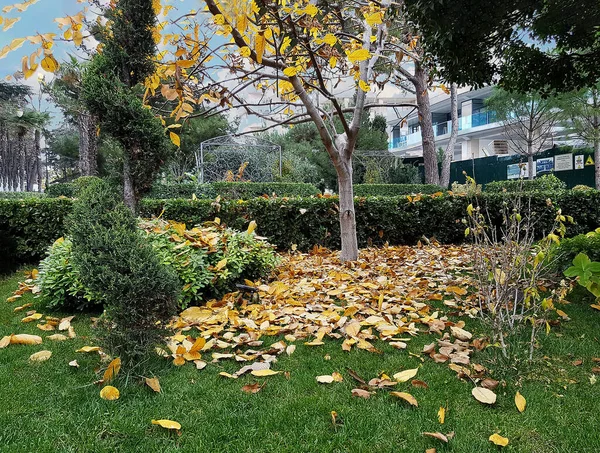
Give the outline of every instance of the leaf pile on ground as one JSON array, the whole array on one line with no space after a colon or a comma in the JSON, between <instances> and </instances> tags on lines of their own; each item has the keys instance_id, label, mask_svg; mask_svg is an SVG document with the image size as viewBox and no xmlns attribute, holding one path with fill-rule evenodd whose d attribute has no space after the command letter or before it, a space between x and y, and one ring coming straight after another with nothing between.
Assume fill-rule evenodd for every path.
<instances>
[{"instance_id":1,"label":"leaf pile on ground","mask_svg":"<svg viewBox=\"0 0 600 453\"><path fill-rule=\"evenodd\" d=\"M231 359L241 362L256 360L271 362L294 342L301 341L308 347L322 345L325 338L341 340L341 348L346 351L356 348L378 353L374 340L383 340L398 349L405 349L408 341L420 333L442 333L451 328L458 343L446 347L447 356L452 362L468 364L468 332L463 330L464 321L452 322L431 303L442 304L456 315L475 315L474 296L466 291L471 282L466 273L469 259L469 248L433 244L419 247L390 247L364 250L359 261L341 264L337 254L316 246L310 254L294 253L286 255L273 280L267 283L246 281L248 294L233 292L218 300L208 301L205 306L187 308L172 325L176 332L167 344L169 351L160 351L163 355L172 357L176 366L191 361L200 362L202 355L210 352L212 361ZM259 349L268 336L284 336L282 340L264 349Z\"/></svg>"}]
</instances>

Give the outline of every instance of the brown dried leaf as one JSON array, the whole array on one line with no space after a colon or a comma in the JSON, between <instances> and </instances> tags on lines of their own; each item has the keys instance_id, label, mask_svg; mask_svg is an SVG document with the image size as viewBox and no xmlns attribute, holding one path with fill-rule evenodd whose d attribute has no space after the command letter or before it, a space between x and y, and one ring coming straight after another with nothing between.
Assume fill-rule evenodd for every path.
<instances>
[{"instance_id":1,"label":"brown dried leaf","mask_svg":"<svg viewBox=\"0 0 600 453\"><path fill-rule=\"evenodd\" d=\"M448 437L445 435L439 432L423 432L422 435L434 438L439 440L445 443L448 443Z\"/></svg>"},{"instance_id":2,"label":"brown dried leaf","mask_svg":"<svg viewBox=\"0 0 600 453\"><path fill-rule=\"evenodd\" d=\"M154 392L159 393L161 392L161 387L158 378L154 377L155 378L145 378L144 380L146 385L151 388Z\"/></svg>"}]
</instances>

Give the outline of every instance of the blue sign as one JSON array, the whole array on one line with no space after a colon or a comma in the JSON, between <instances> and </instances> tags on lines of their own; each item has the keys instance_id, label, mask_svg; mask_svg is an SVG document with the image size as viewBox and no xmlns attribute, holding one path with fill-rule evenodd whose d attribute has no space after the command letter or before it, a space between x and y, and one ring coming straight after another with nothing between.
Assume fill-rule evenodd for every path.
<instances>
[{"instance_id":1,"label":"blue sign","mask_svg":"<svg viewBox=\"0 0 600 453\"><path fill-rule=\"evenodd\" d=\"M536 161L536 172L537 174L545 172L550 172L554 170L554 160L551 156L551 158L541 158L537 160Z\"/></svg>"}]
</instances>

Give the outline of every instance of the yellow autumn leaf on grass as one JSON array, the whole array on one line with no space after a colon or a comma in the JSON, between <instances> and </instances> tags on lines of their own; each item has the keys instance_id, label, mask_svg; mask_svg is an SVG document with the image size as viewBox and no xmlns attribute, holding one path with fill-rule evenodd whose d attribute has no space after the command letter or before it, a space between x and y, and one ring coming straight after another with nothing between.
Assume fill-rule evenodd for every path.
<instances>
[{"instance_id":1,"label":"yellow autumn leaf on grass","mask_svg":"<svg viewBox=\"0 0 600 453\"><path fill-rule=\"evenodd\" d=\"M277 371L269 369L263 369L261 370L255 370L251 371L251 374L256 377L263 377L276 375L281 373L281 371Z\"/></svg>"},{"instance_id":2,"label":"yellow autumn leaf on grass","mask_svg":"<svg viewBox=\"0 0 600 453\"><path fill-rule=\"evenodd\" d=\"M476 387L472 389L472 394L475 399L482 403L491 405L496 402L496 394L490 390L480 387Z\"/></svg>"},{"instance_id":3,"label":"yellow autumn leaf on grass","mask_svg":"<svg viewBox=\"0 0 600 453\"><path fill-rule=\"evenodd\" d=\"M21 322L26 323L41 319L43 315L40 313L35 313L33 314L28 316L22 319Z\"/></svg>"},{"instance_id":4,"label":"yellow autumn leaf on grass","mask_svg":"<svg viewBox=\"0 0 600 453\"><path fill-rule=\"evenodd\" d=\"M224 268L227 264L227 258L224 258L217 263L215 267L216 270L220 270Z\"/></svg>"},{"instance_id":5,"label":"yellow autumn leaf on grass","mask_svg":"<svg viewBox=\"0 0 600 453\"><path fill-rule=\"evenodd\" d=\"M114 387L109 385L110 386L105 386L100 392L100 396L102 399L109 400L115 400L119 399L120 393L118 389Z\"/></svg>"},{"instance_id":6,"label":"yellow autumn leaf on grass","mask_svg":"<svg viewBox=\"0 0 600 453\"><path fill-rule=\"evenodd\" d=\"M104 373L103 377L103 381L105 382L109 382L111 380L119 373L121 365L121 360L120 358L116 358L110 362L107 368Z\"/></svg>"},{"instance_id":7,"label":"yellow autumn leaf on grass","mask_svg":"<svg viewBox=\"0 0 600 453\"><path fill-rule=\"evenodd\" d=\"M29 357L30 362L31 361L37 361L39 362L48 360L51 356L52 352L47 350L43 350L33 354Z\"/></svg>"},{"instance_id":8,"label":"yellow autumn leaf on grass","mask_svg":"<svg viewBox=\"0 0 600 453\"><path fill-rule=\"evenodd\" d=\"M440 407L439 411L438 412L438 419L440 423L440 424L444 424L445 420L445 413L446 411L444 407Z\"/></svg>"},{"instance_id":9,"label":"yellow autumn leaf on grass","mask_svg":"<svg viewBox=\"0 0 600 453\"><path fill-rule=\"evenodd\" d=\"M161 392L161 387L158 378L145 378L145 384L153 390L154 392L159 393Z\"/></svg>"},{"instance_id":10,"label":"yellow autumn leaf on grass","mask_svg":"<svg viewBox=\"0 0 600 453\"><path fill-rule=\"evenodd\" d=\"M40 344L42 343L42 339L40 336L27 334L18 334L10 336L10 344L16 344L29 345Z\"/></svg>"},{"instance_id":11,"label":"yellow autumn leaf on grass","mask_svg":"<svg viewBox=\"0 0 600 453\"><path fill-rule=\"evenodd\" d=\"M494 434L493 434L489 437L489 441L493 443L498 446L502 446L503 447L508 445L509 443L509 439L502 436L496 433Z\"/></svg>"},{"instance_id":12,"label":"yellow autumn leaf on grass","mask_svg":"<svg viewBox=\"0 0 600 453\"><path fill-rule=\"evenodd\" d=\"M389 393L391 394L389 395L402 399L406 401L410 404L416 407L418 407L418 403L416 399L410 394L405 392L398 392L394 391Z\"/></svg>"},{"instance_id":13,"label":"yellow autumn leaf on grass","mask_svg":"<svg viewBox=\"0 0 600 453\"><path fill-rule=\"evenodd\" d=\"M515 404L517 408L521 413L525 411L526 405L526 399L517 391L516 395L515 396Z\"/></svg>"},{"instance_id":14,"label":"yellow autumn leaf on grass","mask_svg":"<svg viewBox=\"0 0 600 453\"><path fill-rule=\"evenodd\" d=\"M170 131L169 133L170 139L173 144L178 147L180 147L180 139L179 135L175 134L175 133Z\"/></svg>"},{"instance_id":15,"label":"yellow autumn leaf on grass","mask_svg":"<svg viewBox=\"0 0 600 453\"><path fill-rule=\"evenodd\" d=\"M348 53L348 58L350 62L354 63L362 61L368 60L371 56L370 52L366 49L359 49Z\"/></svg>"},{"instance_id":16,"label":"yellow autumn leaf on grass","mask_svg":"<svg viewBox=\"0 0 600 453\"><path fill-rule=\"evenodd\" d=\"M406 382L411 379L417 374L418 370L418 368L414 368L416 369L410 369L399 372L393 375L394 380L398 382Z\"/></svg>"},{"instance_id":17,"label":"yellow autumn leaf on grass","mask_svg":"<svg viewBox=\"0 0 600 453\"><path fill-rule=\"evenodd\" d=\"M100 351L101 348L97 346L85 346L75 351L76 352L87 353L91 352L95 352Z\"/></svg>"},{"instance_id":18,"label":"yellow autumn leaf on grass","mask_svg":"<svg viewBox=\"0 0 600 453\"><path fill-rule=\"evenodd\" d=\"M152 425L158 425L166 429L179 430L181 429L181 425L178 422L166 419L162 419L158 420L151 420Z\"/></svg>"}]
</instances>

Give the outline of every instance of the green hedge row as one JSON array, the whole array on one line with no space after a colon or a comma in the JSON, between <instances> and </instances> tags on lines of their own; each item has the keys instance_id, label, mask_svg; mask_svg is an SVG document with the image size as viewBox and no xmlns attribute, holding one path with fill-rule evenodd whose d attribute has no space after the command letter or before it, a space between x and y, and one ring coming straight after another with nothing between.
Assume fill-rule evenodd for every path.
<instances>
[{"instance_id":1,"label":"green hedge row","mask_svg":"<svg viewBox=\"0 0 600 453\"><path fill-rule=\"evenodd\" d=\"M167 200L143 199L140 206L140 214L145 217L162 215L164 219L176 220L191 225L218 217L230 227L244 231L251 219L258 223L258 233L281 249L288 249L295 243L300 250L306 250L316 244L331 248L339 248L338 198L310 198L257 198L249 200L222 200L219 204L212 200ZM424 196L410 202L407 197L356 197L356 210L359 246L389 244L414 244L423 236L436 239L443 243L460 243L465 240L462 219L465 215L468 198L446 194L439 196ZM39 260L48 246L57 238L64 234L64 220L71 207L71 199L32 199L28 200L0 200L0 237L3 241L0 256L15 264ZM539 218L537 230L540 234L548 232L553 222L553 210L546 204L549 197L565 214L572 216L576 223L568 226L568 235L572 236L594 230L600 226L600 191L532 192L531 205ZM495 215L493 221L499 226L502 205L511 196L503 193L484 193L479 197L483 207Z\"/></svg>"},{"instance_id":2,"label":"green hedge row","mask_svg":"<svg viewBox=\"0 0 600 453\"><path fill-rule=\"evenodd\" d=\"M501 181L494 181L486 184L484 190L488 192L500 192L504 191L509 192L513 192L548 191L554 191L566 189L566 183L552 174L548 174L532 180L524 180L520 179Z\"/></svg>"},{"instance_id":3,"label":"green hedge row","mask_svg":"<svg viewBox=\"0 0 600 453\"><path fill-rule=\"evenodd\" d=\"M362 197L379 196L390 197L414 194L433 194L442 191L442 190L439 186L430 184L356 184L354 187L354 192L355 196Z\"/></svg>"},{"instance_id":4,"label":"green hedge row","mask_svg":"<svg viewBox=\"0 0 600 453\"><path fill-rule=\"evenodd\" d=\"M22 199L37 198L41 198L45 197L45 193L35 192L0 192L0 199Z\"/></svg>"},{"instance_id":5,"label":"green hedge row","mask_svg":"<svg viewBox=\"0 0 600 453\"><path fill-rule=\"evenodd\" d=\"M161 199L184 198L190 199L194 193L197 198L203 198L212 199L220 196L224 199L247 199L259 197L266 195L271 196L274 194L280 197L305 197L321 193L314 185L302 183L279 183L275 182L267 183L239 182L216 182L208 184L198 184L189 182L187 183L158 183L153 186L147 198Z\"/></svg>"},{"instance_id":6,"label":"green hedge row","mask_svg":"<svg viewBox=\"0 0 600 453\"><path fill-rule=\"evenodd\" d=\"M0 199L0 271L7 271L20 264L38 262L44 255L46 250L56 239L64 234L66 217L71 211L72 203L71 199L33 198L27 198L19 200Z\"/></svg>"}]
</instances>

